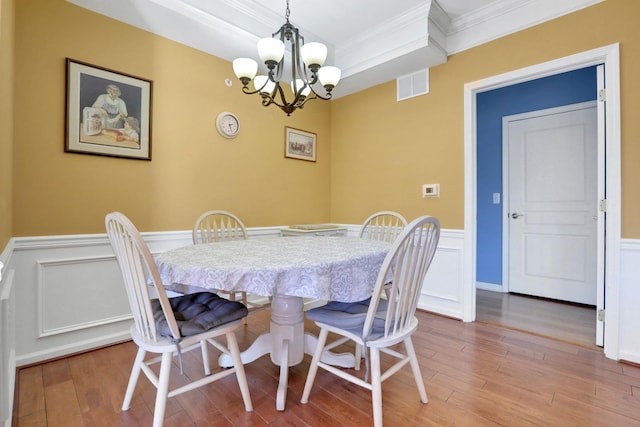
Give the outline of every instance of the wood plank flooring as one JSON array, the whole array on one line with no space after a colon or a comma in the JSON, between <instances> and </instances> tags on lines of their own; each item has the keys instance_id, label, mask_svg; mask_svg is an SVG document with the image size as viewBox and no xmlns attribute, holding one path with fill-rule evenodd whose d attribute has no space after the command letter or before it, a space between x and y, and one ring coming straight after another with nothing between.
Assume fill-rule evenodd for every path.
<instances>
[{"instance_id":1,"label":"wood plank flooring","mask_svg":"<svg viewBox=\"0 0 640 427\"><path fill-rule=\"evenodd\" d=\"M482 322L465 323L424 312L419 312L420 327L413 337L430 403L421 405L409 367L405 367L383 384L383 409L386 426L640 426L640 367L606 359L601 351ZM136 349L132 341L22 369L18 373L17 409L13 423L18 426L81 427L108 426L147 426L151 424L155 390L145 378L141 377L129 411L123 413L120 408ZM308 405L299 402L310 359L307 355L301 364L290 368L288 396L285 412L275 410L275 393L279 370L266 355L246 366L254 408L253 413L246 413L233 376L200 389L169 399L164 426L363 426L372 424L370 393L323 371L319 372ZM254 314L238 334L241 349L245 348L269 327L269 311ZM195 351L185 356L185 375L197 375L200 355ZM181 382L179 369L175 365L172 380ZM307 331L318 332L312 323L306 323Z\"/></svg>"},{"instance_id":2,"label":"wood plank flooring","mask_svg":"<svg viewBox=\"0 0 640 427\"><path fill-rule=\"evenodd\" d=\"M537 334L595 349L600 348L595 345L596 337L596 311L594 307L514 294L488 291L478 289L476 293L476 320Z\"/></svg>"}]
</instances>

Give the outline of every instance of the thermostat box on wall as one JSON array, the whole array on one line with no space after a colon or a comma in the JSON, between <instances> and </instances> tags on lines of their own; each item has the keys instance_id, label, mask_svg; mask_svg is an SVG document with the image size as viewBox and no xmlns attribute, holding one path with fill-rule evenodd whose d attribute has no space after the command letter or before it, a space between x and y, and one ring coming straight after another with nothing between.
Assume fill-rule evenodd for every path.
<instances>
[{"instance_id":1,"label":"thermostat box on wall","mask_svg":"<svg viewBox=\"0 0 640 427\"><path fill-rule=\"evenodd\" d=\"M440 189L439 184L423 184L422 187L422 197L425 198L435 197L439 197L439 195Z\"/></svg>"}]
</instances>

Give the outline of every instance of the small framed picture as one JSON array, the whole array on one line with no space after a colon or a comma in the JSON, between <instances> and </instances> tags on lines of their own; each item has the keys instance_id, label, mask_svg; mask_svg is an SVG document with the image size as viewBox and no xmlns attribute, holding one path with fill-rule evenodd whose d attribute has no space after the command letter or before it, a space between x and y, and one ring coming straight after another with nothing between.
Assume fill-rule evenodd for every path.
<instances>
[{"instance_id":1,"label":"small framed picture","mask_svg":"<svg viewBox=\"0 0 640 427\"><path fill-rule=\"evenodd\" d=\"M66 120L65 152L110 156L147 160L151 160L151 107L152 81L84 63L67 58Z\"/></svg>"},{"instance_id":2,"label":"small framed picture","mask_svg":"<svg viewBox=\"0 0 640 427\"><path fill-rule=\"evenodd\" d=\"M316 134L288 127L285 127L285 157L316 162Z\"/></svg>"}]
</instances>

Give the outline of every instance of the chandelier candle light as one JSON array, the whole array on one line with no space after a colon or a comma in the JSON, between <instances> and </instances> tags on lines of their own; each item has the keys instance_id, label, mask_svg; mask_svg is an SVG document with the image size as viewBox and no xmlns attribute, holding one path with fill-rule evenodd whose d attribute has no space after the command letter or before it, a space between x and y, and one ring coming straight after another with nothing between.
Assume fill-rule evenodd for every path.
<instances>
[{"instance_id":1,"label":"chandelier candle light","mask_svg":"<svg viewBox=\"0 0 640 427\"><path fill-rule=\"evenodd\" d=\"M328 101L332 96L331 92L341 78L341 72L339 68L332 66L323 66L327 53L327 48L324 44L316 42L304 43L304 38L299 32L289 21L289 0L286 4L286 23L271 37L260 39L257 44L259 56L268 68L268 75L257 75L258 65L255 60L248 58L238 58L233 61L233 70L243 85L242 91L246 94L260 94L263 106L274 104L281 108L288 116L298 108L302 108L308 100L319 98ZM284 54L287 49L290 53L291 63L291 80L290 85L293 96L292 102L287 102L281 83L285 66ZM326 95L320 95L313 86L319 82L324 88ZM252 80L255 90L251 91L248 85Z\"/></svg>"}]
</instances>

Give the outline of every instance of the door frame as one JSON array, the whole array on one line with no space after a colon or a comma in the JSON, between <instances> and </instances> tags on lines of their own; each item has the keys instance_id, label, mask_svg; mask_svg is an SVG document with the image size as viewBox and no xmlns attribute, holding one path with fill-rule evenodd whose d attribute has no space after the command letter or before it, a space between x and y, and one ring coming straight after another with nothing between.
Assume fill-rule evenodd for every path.
<instances>
[{"instance_id":1,"label":"door frame","mask_svg":"<svg viewBox=\"0 0 640 427\"><path fill-rule=\"evenodd\" d=\"M605 329L604 352L607 357L617 360L619 356L619 296L621 217L620 123L620 88L619 43L610 45L464 84L464 206L464 232L463 289L462 293L463 321L474 321L476 316L476 295L477 187L477 151L476 94L483 92L578 69L601 64L605 64L606 110L606 126L605 130L606 152L605 193L607 197L606 224L607 230L605 240L606 249L605 260L605 298L607 302Z\"/></svg>"}]
</instances>

